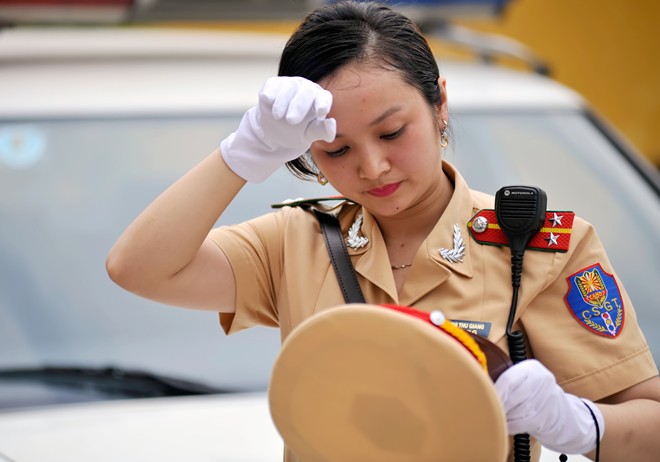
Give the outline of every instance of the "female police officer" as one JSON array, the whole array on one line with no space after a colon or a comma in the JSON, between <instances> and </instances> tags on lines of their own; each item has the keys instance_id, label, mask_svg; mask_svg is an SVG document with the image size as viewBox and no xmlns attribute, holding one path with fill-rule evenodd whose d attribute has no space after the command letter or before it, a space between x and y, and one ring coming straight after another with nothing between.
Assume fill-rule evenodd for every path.
<instances>
[{"instance_id":1,"label":"female police officer","mask_svg":"<svg viewBox=\"0 0 660 462\"><path fill-rule=\"evenodd\" d=\"M369 303L395 303L429 311L440 306L449 318L480 320L491 324L489 339L503 346L510 286L507 255L501 249L466 240L465 249L453 248L453 238L468 234L467 224L476 211L493 207L493 198L469 189L458 172L440 157L446 143L448 112L446 84L425 41L411 21L387 8L373 3L343 2L321 8L307 17L286 45L281 58L279 76L269 79L260 91L258 104L246 113L236 131L221 142L219 152L213 152L154 201L126 230L108 255L107 268L112 280L133 293L169 304L219 311L223 328L230 333L256 324L279 326L284 339L295 326L315 312L344 303L314 215L301 208L287 208L235 226L212 229L215 222L246 182L261 182L285 162L299 176L311 176L331 183L342 195L351 199L336 209L363 292ZM520 299L516 322L526 333L534 358L511 367L496 383L505 410L510 433L529 433L543 444L563 453L593 453L600 435L601 460L656 460L660 449L660 380L629 301L590 225L576 217L566 253L531 252L525 290ZM616 308L613 327L602 335L589 331L590 316L576 316L566 288L569 283L607 287L603 301Z\"/></svg>"}]
</instances>

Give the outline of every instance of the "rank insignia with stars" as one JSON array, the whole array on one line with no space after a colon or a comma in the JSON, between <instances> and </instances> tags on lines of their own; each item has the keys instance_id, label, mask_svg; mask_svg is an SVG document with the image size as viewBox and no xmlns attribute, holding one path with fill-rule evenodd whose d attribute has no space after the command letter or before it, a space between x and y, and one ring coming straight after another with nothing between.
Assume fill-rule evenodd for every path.
<instances>
[{"instance_id":1,"label":"rank insignia with stars","mask_svg":"<svg viewBox=\"0 0 660 462\"><path fill-rule=\"evenodd\" d=\"M556 252L566 252L569 247L573 223L575 216L574 212L564 211L548 211L542 228L530 241L527 248L538 250ZM508 245L508 239L497 222L495 209L483 209L473 216L467 225L471 235L475 241L481 244L497 245L504 246Z\"/></svg>"}]
</instances>

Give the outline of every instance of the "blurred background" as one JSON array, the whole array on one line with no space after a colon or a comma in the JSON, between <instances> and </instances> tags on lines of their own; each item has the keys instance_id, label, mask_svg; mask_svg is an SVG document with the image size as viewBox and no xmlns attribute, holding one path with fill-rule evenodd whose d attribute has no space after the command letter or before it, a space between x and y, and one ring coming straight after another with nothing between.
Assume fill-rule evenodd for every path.
<instances>
[{"instance_id":1,"label":"blurred background","mask_svg":"<svg viewBox=\"0 0 660 462\"><path fill-rule=\"evenodd\" d=\"M660 168L660 139L657 135L660 124L660 33L660 2L653 0L638 0L631 2L616 0L453 0L442 2L427 0L388 2L397 5L444 3L452 10L452 27L462 26L474 31L496 35L493 40L503 43L503 38L516 40L505 45L513 55L533 56L545 64L551 77L579 92L626 136L655 166ZM7 27L18 24L151 25L207 29L222 29L289 33L307 12L321 4L324 0L0 0L0 23ZM437 55L456 57L464 53L464 48L445 43L436 47ZM420 17L419 22L436 32L443 22L444 18ZM520 60L501 53L495 59L505 65L524 67Z\"/></svg>"},{"instance_id":2,"label":"blurred background","mask_svg":"<svg viewBox=\"0 0 660 462\"><path fill-rule=\"evenodd\" d=\"M653 0L639 0L632 2L613 0L511 0L497 18L460 20L462 24L480 31L502 34L522 42L548 62L553 78L578 91L623 132L656 166L660 167L660 139L657 135L660 127L660 29L657 25L660 20L660 2Z\"/></svg>"}]
</instances>

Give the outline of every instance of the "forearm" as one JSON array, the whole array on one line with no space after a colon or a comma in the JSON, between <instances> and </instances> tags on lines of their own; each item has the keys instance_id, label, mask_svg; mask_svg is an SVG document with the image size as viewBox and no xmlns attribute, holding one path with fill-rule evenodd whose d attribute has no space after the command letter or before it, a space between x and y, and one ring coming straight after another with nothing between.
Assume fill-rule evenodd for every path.
<instances>
[{"instance_id":1,"label":"forearm","mask_svg":"<svg viewBox=\"0 0 660 462\"><path fill-rule=\"evenodd\" d=\"M612 405L604 404L598 404L605 420L605 430L600 447L600 462L622 461L631 462L656 462L660 456L660 402L648 399L638 399ZM595 450L587 455L595 461Z\"/></svg>"},{"instance_id":2,"label":"forearm","mask_svg":"<svg viewBox=\"0 0 660 462\"><path fill-rule=\"evenodd\" d=\"M120 285L130 290L138 290L142 287L158 284L163 280L173 277L193 260L207 235L219 217L246 182L230 170L216 150L165 191L145 209L123 233L109 252L106 264L111 278Z\"/></svg>"},{"instance_id":3,"label":"forearm","mask_svg":"<svg viewBox=\"0 0 660 462\"><path fill-rule=\"evenodd\" d=\"M285 163L298 157L307 150L314 141L321 139L329 141L335 138L336 120L326 118L332 104L332 94L315 83L299 77L273 77L266 82L259 94L259 103L245 113L237 129L220 143L221 153L216 150L157 198L126 230L109 253L105 266L112 280L125 289L147 298L175 305L232 312L235 307L235 284L231 264L217 246L205 240L214 224L247 181L257 183L265 180Z\"/></svg>"}]
</instances>

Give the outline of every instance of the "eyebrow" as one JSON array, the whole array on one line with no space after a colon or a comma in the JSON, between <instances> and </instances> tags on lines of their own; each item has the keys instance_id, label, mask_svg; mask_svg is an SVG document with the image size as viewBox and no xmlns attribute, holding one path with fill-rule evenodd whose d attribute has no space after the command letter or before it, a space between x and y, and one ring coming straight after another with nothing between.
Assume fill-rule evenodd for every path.
<instances>
[{"instance_id":1,"label":"eyebrow","mask_svg":"<svg viewBox=\"0 0 660 462\"><path fill-rule=\"evenodd\" d=\"M395 113L401 111L403 108L403 106L393 106L384 112L367 125L370 127L376 125L380 123ZM337 138L343 137L343 134L337 132L336 137Z\"/></svg>"}]
</instances>

